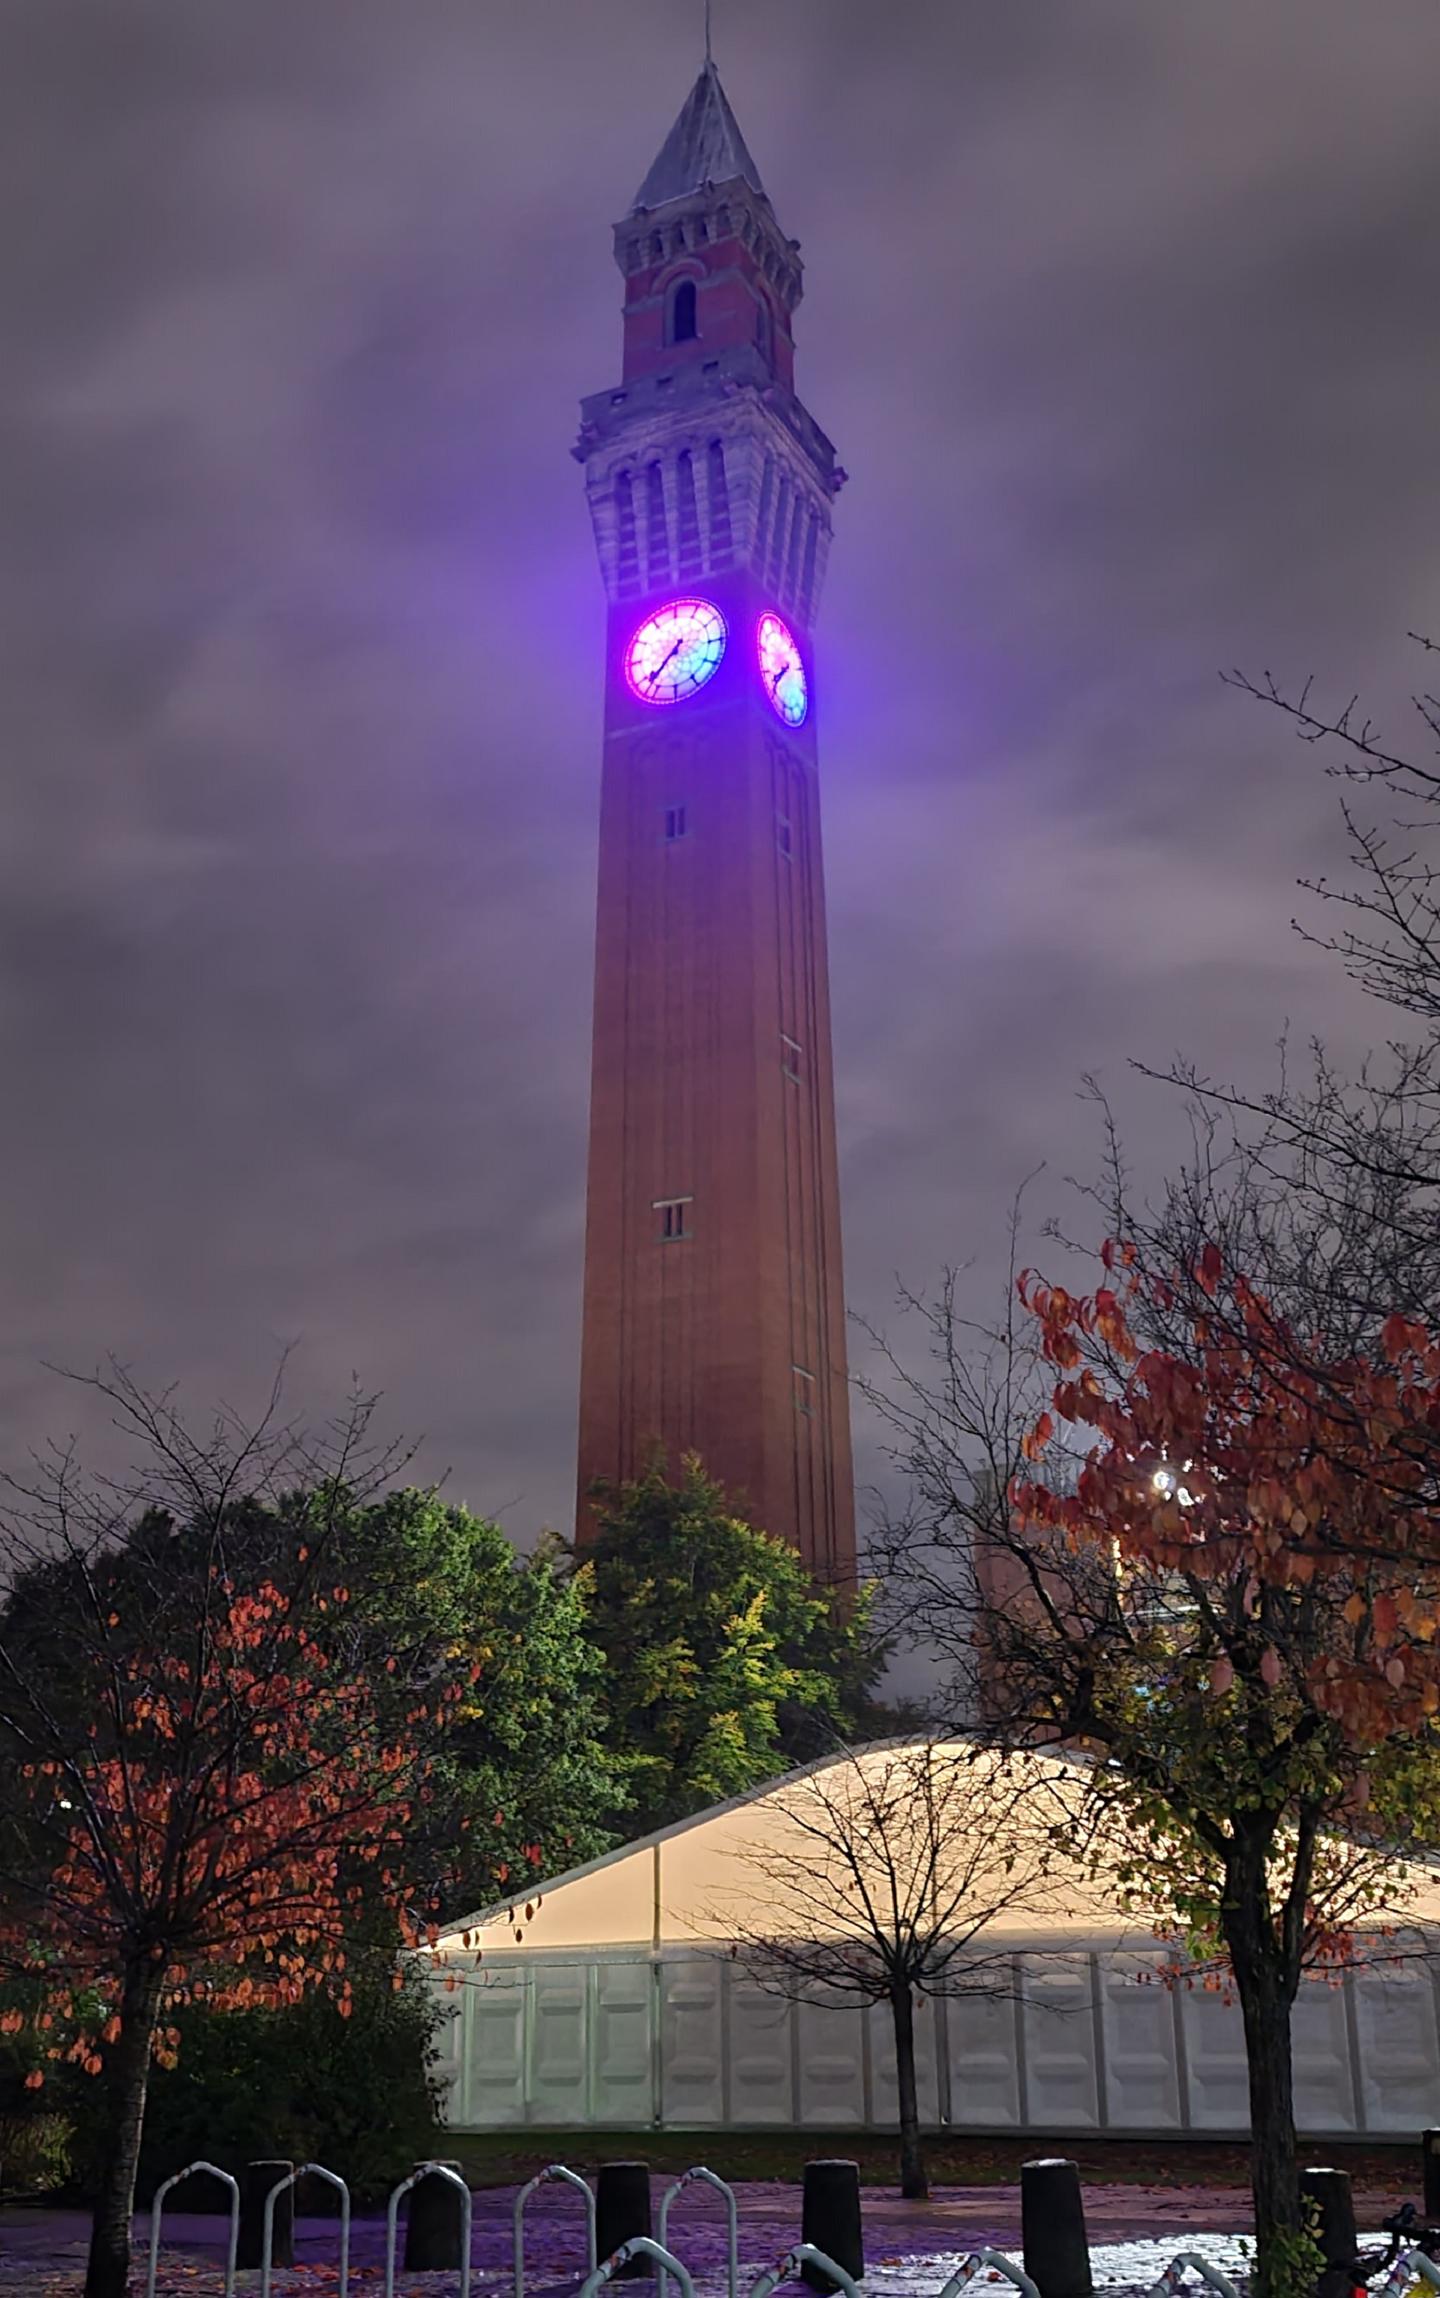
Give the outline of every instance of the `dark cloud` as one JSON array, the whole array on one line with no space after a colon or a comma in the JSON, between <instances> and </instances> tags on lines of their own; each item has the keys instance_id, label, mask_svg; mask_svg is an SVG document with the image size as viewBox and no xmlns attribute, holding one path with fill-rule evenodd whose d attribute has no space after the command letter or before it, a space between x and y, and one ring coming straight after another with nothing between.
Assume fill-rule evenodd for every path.
<instances>
[{"instance_id":1,"label":"dark cloud","mask_svg":"<svg viewBox=\"0 0 1440 2298\"><path fill-rule=\"evenodd\" d=\"M572 441L577 398L616 372L618 287L607 232L678 110L696 62L696 0L404 0L251 0L242 8L17 0L0 35L0 684L6 735L0 798L1 1445L11 1455L70 1413L37 1366L116 1349L195 1398L258 1396L280 1343L296 1337L295 1397L323 1407L355 1368L460 1490L527 1533L570 1507L603 624ZM801 387L849 466L824 627L826 829L851 1302L883 1316L893 1282L975 1254L981 1293L1010 1189L1042 1157L1058 1179L1094 1154L1077 1078L1095 1069L1115 1088L1142 1168L1172 1152L1179 1113L1124 1066L1178 1047L1254 1081L1284 1019L1358 1048L1376 1019L1288 930L1294 876L1334 853L1333 794L1282 728L1217 684L1231 661L1403 700L1407 627L1436 627L1437 22L1429 0L1208 0L1208 5L720 0L721 69L785 225L805 242Z\"/></svg>"}]
</instances>

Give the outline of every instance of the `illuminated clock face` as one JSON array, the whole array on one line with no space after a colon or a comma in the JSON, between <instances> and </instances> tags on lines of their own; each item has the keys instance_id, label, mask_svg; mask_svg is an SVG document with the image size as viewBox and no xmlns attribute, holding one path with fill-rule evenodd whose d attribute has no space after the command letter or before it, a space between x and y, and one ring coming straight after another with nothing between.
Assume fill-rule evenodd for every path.
<instances>
[{"instance_id":1,"label":"illuminated clock face","mask_svg":"<svg viewBox=\"0 0 1440 2298\"><path fill-rule=\"evenodd\" d=\"M796 728L803 722L808 712L808 681L799 647L789 628L778 615L768 612L761 617L757 635L759 665L766 693L774 709L785 724Z\"/></svg>"},{"instance_id":2,"label":"illuminated clock face","mask_svg":"<svg viewBox=\"0 0 1440 2298\"><path fill-rule=\"evenodd\" d=\"M726 643L725 618L711 602L685 597L661 607L642 623L630 641L625 658L625 675L631 691L641 700L653 704L671 704L684 700L707 684L720 666Z\"/></svg>"}]
</instances>

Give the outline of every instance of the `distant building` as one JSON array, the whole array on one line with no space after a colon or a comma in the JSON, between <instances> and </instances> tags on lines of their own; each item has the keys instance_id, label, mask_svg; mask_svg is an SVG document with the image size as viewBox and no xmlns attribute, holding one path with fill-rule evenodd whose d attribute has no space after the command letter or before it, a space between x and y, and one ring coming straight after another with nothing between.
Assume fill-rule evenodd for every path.
<instances>
[{"instance_id":1,"label":"distant building","mask_svg":"<svg viewBox=\"0 0 1440 2298\"><path fill-rule=\"evenodd\" d=\"M583 403L579 445L609 607L607 646L579 1456L581 1537L591 1482L641 1473L658 1443L671 1463L692 1449L756 1523L791 1542L821 1580L854 1578L855 1536L816 747L817 692L811 634L831 536L831 501L843 480L832 445L794 394L791 321L802 291L798 244L783 234L712 63L708 61L614 241L625 286L623 377Z\"/></svg>"}]
</instances>

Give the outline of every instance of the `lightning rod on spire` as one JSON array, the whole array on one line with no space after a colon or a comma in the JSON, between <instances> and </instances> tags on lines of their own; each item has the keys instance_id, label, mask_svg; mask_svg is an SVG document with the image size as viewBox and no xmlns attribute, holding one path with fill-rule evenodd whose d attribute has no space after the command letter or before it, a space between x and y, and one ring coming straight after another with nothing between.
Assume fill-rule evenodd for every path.
<instances>
[{"instance_id":1,"label":"lightning rod on spire","mask_svg":"<svg viewBox=\"0 0 1440 2298\"><path fill-rule=\"evenodd\" d=\"M705 0L705 58L707 66L713 64L712 39L712 0Z\"/></svg>"}]
</instances>

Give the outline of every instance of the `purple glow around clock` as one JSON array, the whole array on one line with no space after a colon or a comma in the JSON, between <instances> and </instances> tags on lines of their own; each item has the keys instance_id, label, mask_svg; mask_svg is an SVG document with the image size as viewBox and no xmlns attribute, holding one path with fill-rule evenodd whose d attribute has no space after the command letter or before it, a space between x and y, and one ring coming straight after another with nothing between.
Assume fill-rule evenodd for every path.
<instances>
[{"instance_id":1,"label":"purple glow around clock","mask_svg":"<svg viewBox=\"0 0 1440 2298\"><path fill-rule=\"evenodd\" d=\"M648 616L635 632L625 654L625 676L632 694L650 704L673 704L694 694L714 676L723 657L727 636L724 618L714 604L693 597L672 601Z\"/></svg>"},{"instance_id":2,"label":"purple glow around clock","mask_svg":"<svg viewBox=\"0 0 1440 2298\"><path fill-rule=\"evenodd\" d=\"M760 619L757 634L757 648L762 681L771 704L785 724L795 728L803 723L808 711L808 684L803 661L797 642L785 622L773 612L767 612Z\"/></svg>"}]
</instances>

